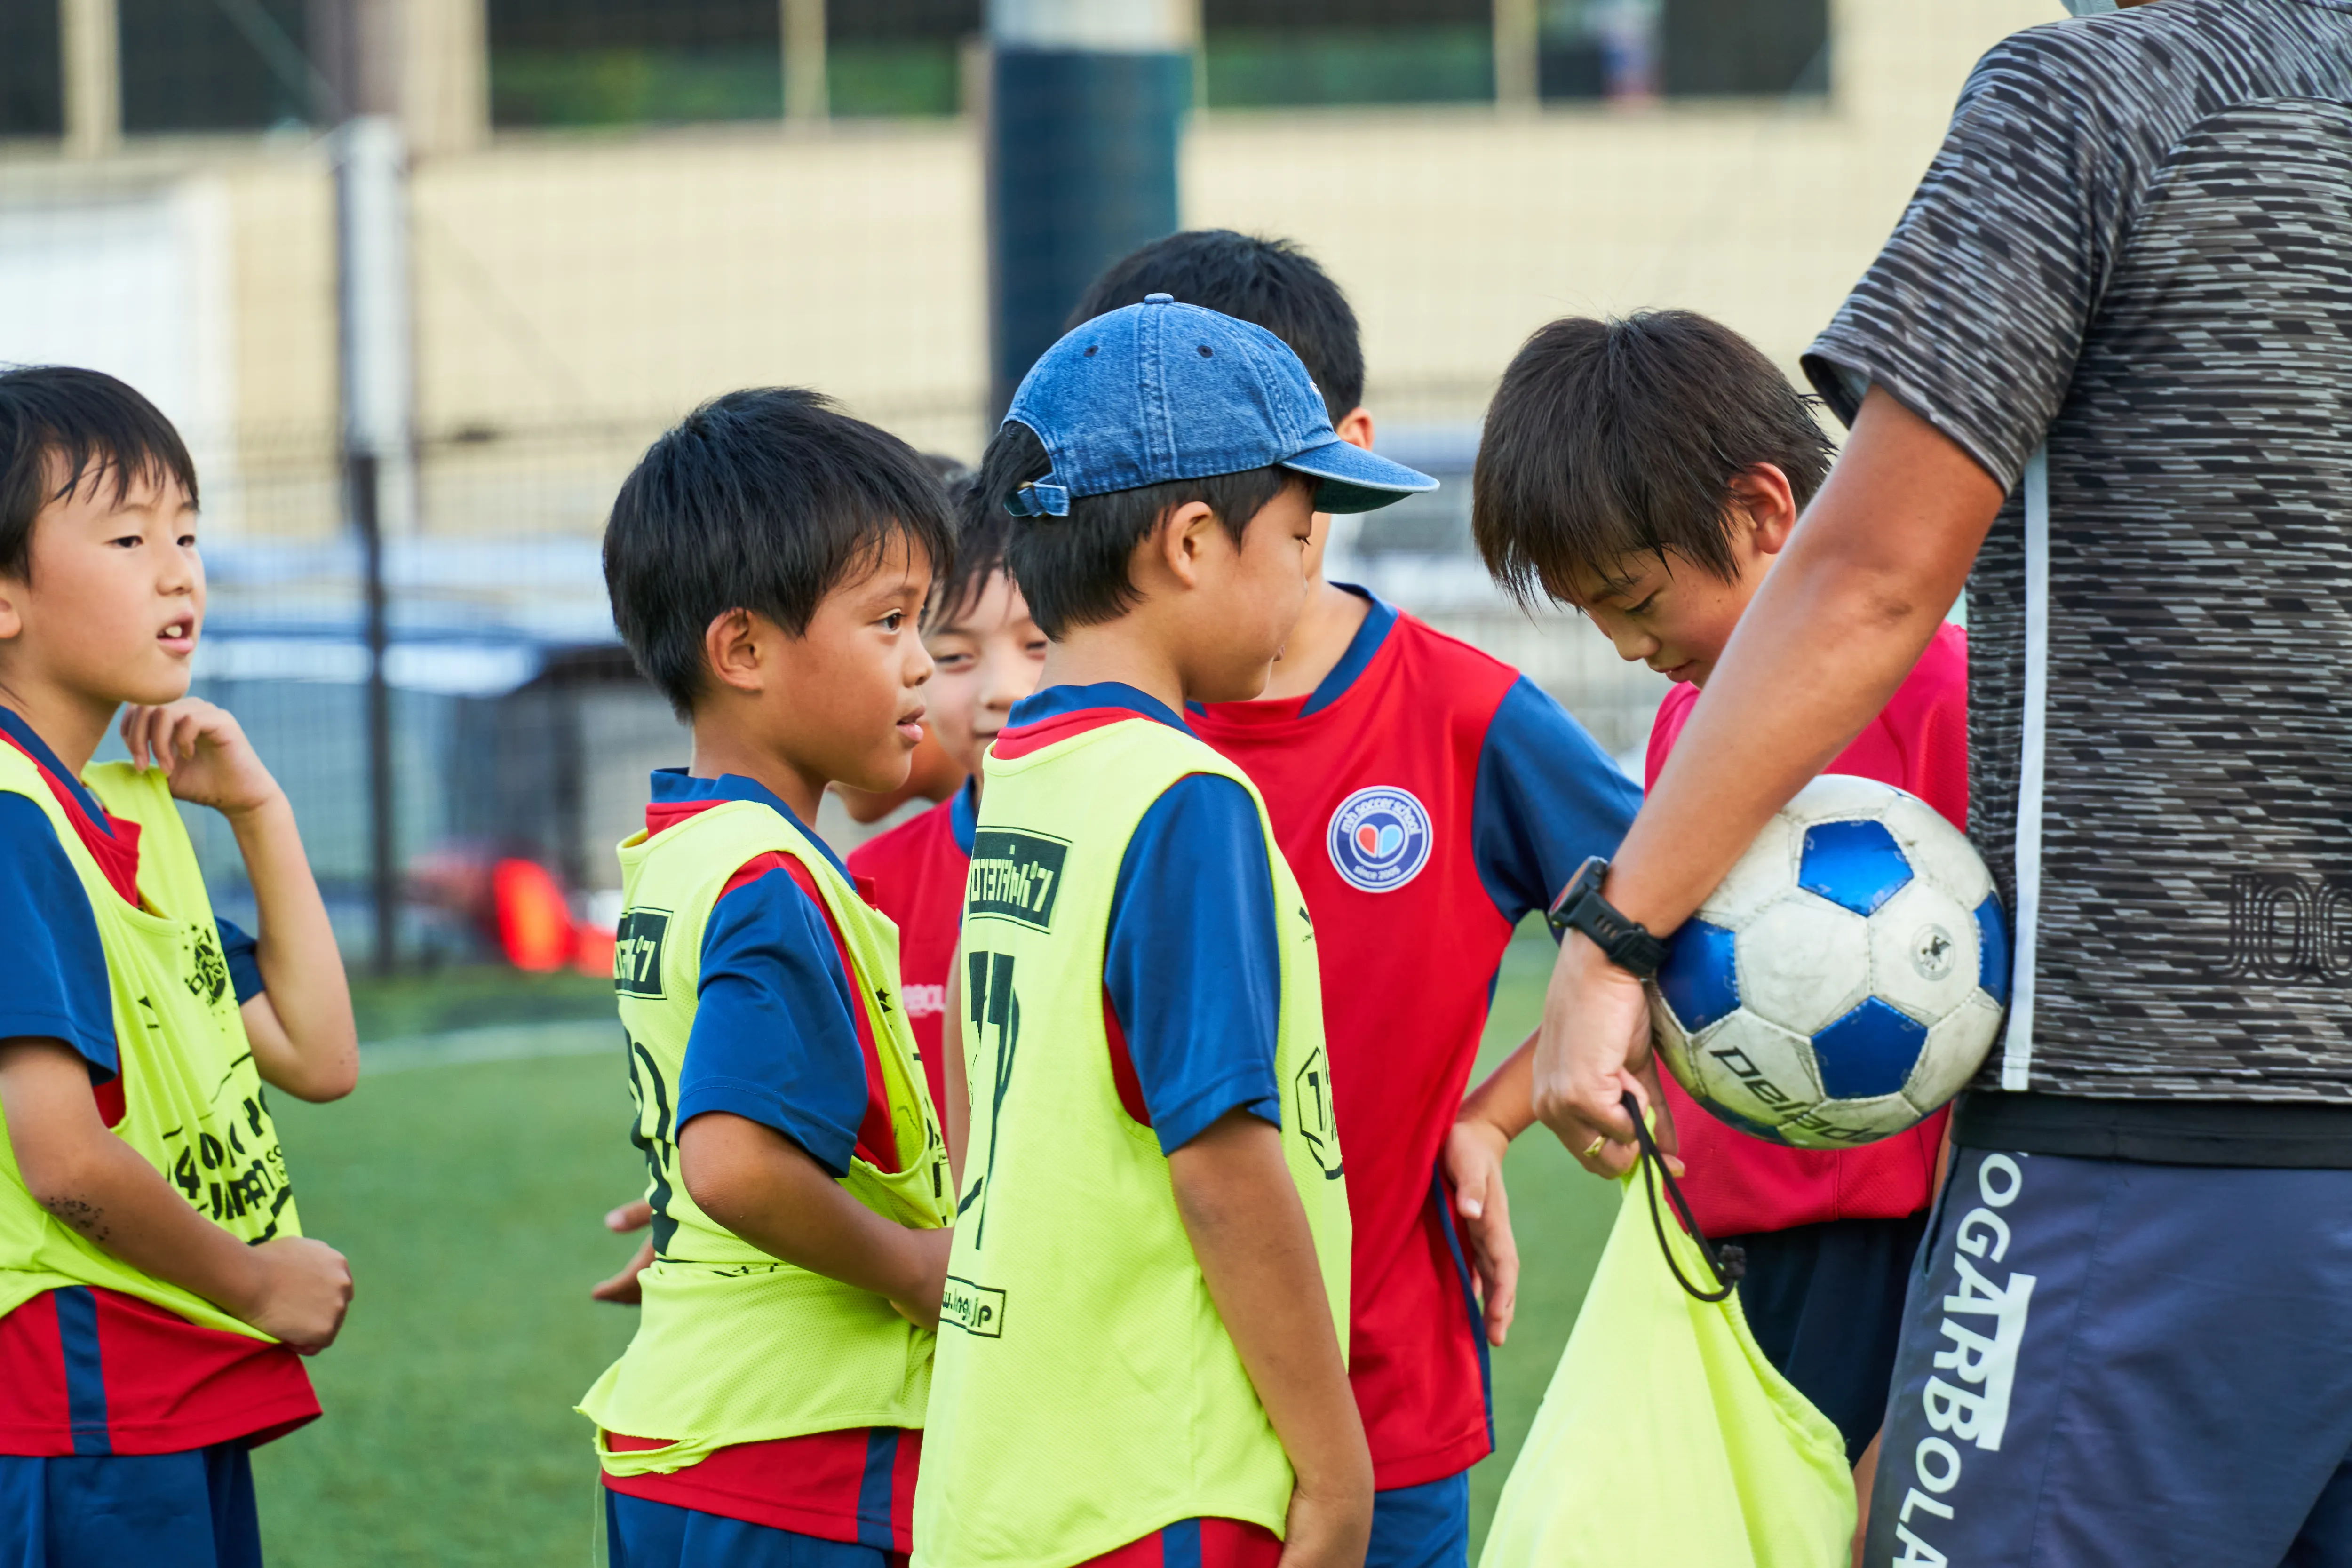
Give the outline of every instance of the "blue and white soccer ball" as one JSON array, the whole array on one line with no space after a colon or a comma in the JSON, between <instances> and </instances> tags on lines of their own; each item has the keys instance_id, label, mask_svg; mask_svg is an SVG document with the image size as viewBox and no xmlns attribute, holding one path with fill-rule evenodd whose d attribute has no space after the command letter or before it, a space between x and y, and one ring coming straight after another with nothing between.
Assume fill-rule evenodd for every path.
<instances>
[{"instance_id":1,"label":"blue and white soccer ball","mask_svg":"<svg viewBox=\"0 0 2352 1568\"><path fill-rule=\"evenodd\" d=\"M1914 1126L1959 1092L1985 1059L2000 1027L2009 985L2009 931L1989 872L1969 840L1923 801L1888 784L1858 777L1823 774L1806 786L1770 822L1690 921L1681 927L1651 993L1655 1044L1675 1078L1705 1107L1728 1123L1764 1139L1802 1148L1838 1148L1876 1141Z\"/></svg>"}]
</instances>

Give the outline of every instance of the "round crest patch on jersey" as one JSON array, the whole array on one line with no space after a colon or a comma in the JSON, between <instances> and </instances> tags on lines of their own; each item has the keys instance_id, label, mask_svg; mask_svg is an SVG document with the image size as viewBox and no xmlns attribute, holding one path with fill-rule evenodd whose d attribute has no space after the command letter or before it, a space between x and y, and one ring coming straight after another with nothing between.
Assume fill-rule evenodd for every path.
<instances>
[{"instance_id":1,"label":"round crest patch on jersey","mask_svg":"<svg viewBox=\"0 0 2352 1568\"><path fill-rule=\"evenodd\" d=\"M1424 807L1412 794L1394 786L1369 786L1348 796L1334 812L1327 836L1328 852L1336 869L1346 881L1360 890L1377 893L1393 890L1412 880L1427 864L1433 846L1432 822Z\"/></svg>"}]
</instances>

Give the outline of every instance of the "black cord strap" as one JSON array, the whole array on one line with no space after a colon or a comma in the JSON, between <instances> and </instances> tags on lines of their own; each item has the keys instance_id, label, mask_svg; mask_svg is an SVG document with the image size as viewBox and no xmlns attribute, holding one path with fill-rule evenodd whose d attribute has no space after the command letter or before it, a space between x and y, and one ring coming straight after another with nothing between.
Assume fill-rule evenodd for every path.
<instances>
[{"instance_id":1,"label":"black cord strap","mask_svg":"<svg viewBox=\"0 0 2352 1568\"><path fill-rule=\"evenodd\" d=\"M1710 1242L1696 1223L1648 1127L1636 1097L1629 1089L1621 1096L1621 1105L1633 1122L1643 1155L1642 1169L1651 1215L1662 1253L1676 1281L1688 1295L1702 1302L1716 1303L1727 1300L1745 1272L1744 1249L1730 1245L1718 1247ZM1695 1286L1683 1275L1667 1239L1657 1199L1657 1183L1662 1178L1669 1198L1717 1282L1717 1289L1708 1292Z\"/></svg>"}]
</instances>

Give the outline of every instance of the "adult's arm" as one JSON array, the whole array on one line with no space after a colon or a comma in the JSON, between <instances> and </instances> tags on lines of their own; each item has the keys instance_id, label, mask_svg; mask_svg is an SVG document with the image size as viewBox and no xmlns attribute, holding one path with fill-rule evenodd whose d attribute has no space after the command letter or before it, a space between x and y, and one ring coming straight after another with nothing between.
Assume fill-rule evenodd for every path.
<instances>
[{"instance_id":1,"label":"adult's arm","mask_svg":"<svg viewBox=\"0 0 2352 1568\"><path fill-rule=\"evenodd\" d=\"M1956 598L2003 500L2003 487L1957 443L1877 386L1861 405L1847 446L1780 560L1751 602L1675 750L1614 858L1604 893L1613 905L1660 935L1674 931L1699 906L1772 815L1856 736L1895 693ZM1608 962L1588 939L1573 933L1563 943L1548 991L1531 1081L1532 1110L1592 1172L1616 1176L1630 1168L1638 1151L1619 1096L1630 1087L1649 1104L1655 1086L1643 987Z\"/></svg>"}]
</instances>

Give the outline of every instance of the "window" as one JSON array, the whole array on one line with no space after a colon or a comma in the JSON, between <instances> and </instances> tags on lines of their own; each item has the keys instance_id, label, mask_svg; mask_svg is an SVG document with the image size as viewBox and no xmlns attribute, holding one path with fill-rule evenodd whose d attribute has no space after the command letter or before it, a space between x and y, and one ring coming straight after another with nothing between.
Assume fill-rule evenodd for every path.
<instances>
[{"instance_id":1,"label":"window","mask_svg":"<svg viewBox=\"0 0 2352 1568\"><path fill-rule=\"evenodd\" d=\"M1493 17L1490 0L1203 0L1206 100L1211 108L1489 100L1493 95Z\"/></svg>"},{"instance_id":2,"label":"window","mask_svg":"<svg viewBox=\"0 0 2352 1568\"><path fill-rule=\"evenodd\" d=\"M1668 96L1777 96L1827 93L1830 34L1827 0L1665 0L1661 32L1662 89Z\"/></svg>"},{"instance_id":3,"label":"window","mask_svg":"<svg viewBox=\"0 0 2352 1568\"><path fill-rule=\"evenodd\" d=\"M783 112L782 8L778 0L488 0L492 121L499 126L560 126L775 119ZM981 0L831 0L825 8L827 110L836 116L953 114L961 106L960 50L982 28Z\"/></svg>"},{"instance_id":4,"label":"window","mask_svg":"<svg viewBox=\"0 0 2352 1568\"><path fill-rule=\"evenodd\" d=\"M309 119L309 80L304 58L306 0L260 0L233 8L212 0L119 0L118 18L122 128L131 134L255 130ZM42 5L54 19L58 8L52 1ZM20 3L10 10L35 9Z\"/></svg>"},{"instance_id":5,"label":"window","mask_svg":"<svg viewBox=\"0 0 2352 1568\"><path fill-rule=\"evenodd\" d=\"M64 132L59 5L50 3L0 5L0 137L57 137Z\"/></svg>"}]
</instances>

